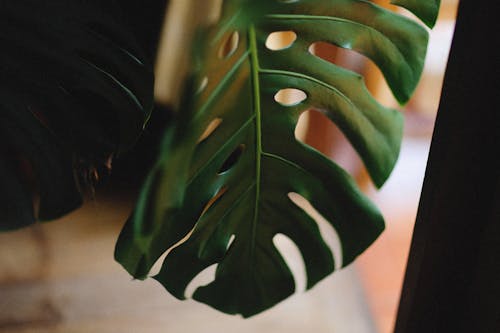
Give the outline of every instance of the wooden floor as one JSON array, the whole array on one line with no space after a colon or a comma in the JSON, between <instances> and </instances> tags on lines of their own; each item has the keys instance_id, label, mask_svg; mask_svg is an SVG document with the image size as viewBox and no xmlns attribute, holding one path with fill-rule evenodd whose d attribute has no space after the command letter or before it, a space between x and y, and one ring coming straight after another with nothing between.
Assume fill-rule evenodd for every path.
<instances>
[{"instance_id":1,"label":"wooden floor","mask_svg":"<svg viewBox=\"0 0 500 333\"><path fill-rule=\"evenodd\" d=\"M355 264L366 295L366 300L369 306L376 325L377 333L392 333L394 327L411 241L426 165L430 142L430 138L421 138L419 139L405 139L402 146L400 158L392 175L381 191L370 190L370 195L382 212L386 221L386 229L376 242L363 254L359 257Z\"/></svg>"},{"instance_id":2,"label":"wooden floor","mask_svg":"<svg viewBox=\"0 0 500 333\"><path fill-rule=\"evenodd\" d=\"M138 282L132 280L112 258L114 242L131 206L131 201L98 196L97 201L70 215L63 220L7 234L0 234L0 333L56 333L173 332L240 332L304 332L375 333L374 327L357 274L354 266L339 272L321 283L310 292L297 295L261 315L248 320L221 314L204 305L193 301L181 302L173 298L155 281Z\"/></svg>"}]
</instances>

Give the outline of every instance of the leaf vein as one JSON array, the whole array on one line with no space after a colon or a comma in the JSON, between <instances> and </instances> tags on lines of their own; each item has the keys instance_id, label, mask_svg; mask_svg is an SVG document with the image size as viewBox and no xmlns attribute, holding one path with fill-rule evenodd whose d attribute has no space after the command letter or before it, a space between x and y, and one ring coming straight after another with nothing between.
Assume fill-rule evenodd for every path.
<instances>
[{"instance_id":1,"label":"leaf vein","mask_svg":"<svg viewBox=\"0 0 500 333\"><path fill-rule=\"evenodd\" d=\"M365 28L372 32L376 34L381 38L389 42L395 49L404 61L405 67L410 70L411 73L414 74L411 67L406 60L403 52L398 45L394 43L391 39L387 38L383 33L376 29L370 26L351 20L343 18L338 17L324 16L304 15L282 14L274 14L272 15L268 15L268 18L282 20L295 20L299 19L317 21L321 20L328 21L334 21L341 22L358 26Z\"/></svg>"}]
</instances>

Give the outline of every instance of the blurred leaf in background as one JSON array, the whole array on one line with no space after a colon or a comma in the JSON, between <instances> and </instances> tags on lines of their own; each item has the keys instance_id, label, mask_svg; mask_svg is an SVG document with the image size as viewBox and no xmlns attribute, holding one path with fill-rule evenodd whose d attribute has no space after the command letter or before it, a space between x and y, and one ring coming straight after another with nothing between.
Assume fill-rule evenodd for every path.
<instances>
[{"instance_id":1,"label":"blurred leaf in background","mask_svg":"<svg viewBox=\"0 0 500 333\"><path fill-rule=\"evenodd\" d=\"M152 65L124 20L119 6L113 1L56 0L47 2L30 0L20 1L0 0L0 41L2 45L0 60L0 173L2 187L0 191L0 230L10 230L31 224L37 220L46 221L62 216L80 205L82 188L98 179L98 169L109 169L114 155L127 149L135 143L152 108L153 78ZM37 208L33 208L33 200L38 201Z\"/></svg>"}]
</instances>

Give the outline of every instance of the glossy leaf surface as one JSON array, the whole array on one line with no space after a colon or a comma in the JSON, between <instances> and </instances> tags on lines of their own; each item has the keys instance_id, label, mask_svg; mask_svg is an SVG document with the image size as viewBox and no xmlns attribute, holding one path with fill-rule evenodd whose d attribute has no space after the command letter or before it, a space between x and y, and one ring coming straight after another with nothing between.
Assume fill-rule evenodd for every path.
<instances>
[{"instance_id":1,"label":"glossy leaf surface","mask_svg":"<svg viewBox=\"0 0 500 333\"><path fill-rule=\"evenodd\" d=\"M186 287L199 273L212 265L217 265L215 280L197 289L192 297L222 311L247 317L271 307L294 292L294 279L286 263L274 244L276 235L285 235L297 245L303 257L307 274L307 288L311 287L334 270L334 259L313 218L291 199L298 197L308 201L337 231L342 247L342 266L349 264L376 239L384 227L383 217L360 191L351 177L327 157L296 139L294 133L300 114L311 108L320 110L341 129L362 158L376 185L381 186L389 175L397 159L402 135L402 116L395 110L385 108L374 100L368 92L360 75L320 59L310 52L310 46L319 40L354 50L372 59L381 69L398 100L405 103L414 89L422 70L427 40L426 29L411 21L365 1L339 0L302 0L253 3L270 3L266 12L249 21L244 8L226 0L223 19L206 37L205 51L198 58L197 85L188 91L179 121L166 135L162 154L145 185L135 212L122 232L115 253L117 259L136 278L145 278L156 261L167 251L160 273L154 277L179 299L185 298ZM281 31L294 31L296 40L285 49L271 50L265 46L269 35ZM306 98L293 104L276 101L276 94L287 89L301 92ZM256 23L241 26L243 20Z\"/></svg>"}]
</instances>

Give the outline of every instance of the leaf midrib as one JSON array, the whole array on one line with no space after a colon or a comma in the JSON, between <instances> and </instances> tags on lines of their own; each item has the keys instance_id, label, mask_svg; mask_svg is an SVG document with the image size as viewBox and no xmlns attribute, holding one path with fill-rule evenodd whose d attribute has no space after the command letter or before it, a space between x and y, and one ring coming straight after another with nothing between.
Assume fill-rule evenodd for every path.
<instances>
[{"instance_id":1,"label":"leaf midrib","mask_svg":"<svg viewBox=\"0 0 500 333\"><path fill-rule=\"evenodd\" d=\"M256 154L255 169L255 190L254 213L252 224L250 255L250 259L254 261L255 244L259 211L261 176L262 140L262 134L261 127L262 123L261 114L260 80L259 75L260 68L258 56L257 38L256 37L255 27L252 25L249 29L248 36L249 42L252 91L255 115Z\"/></svg>"},{"instance_id":2,"label":"leaf midrib","mask_svg":"<svg viewBox=\"0 0 500 333\"><path fill-rule=\"evenodd\" d=\"M239 135L242 131L246 129L251 122L255 119L255 115L246 120L245 122L239 129L228 138L226 140L212 156L200 167L197 170L189 179L186 186L190 186L193 182L209 164L215 160L219 155L222 151L224 151L234 138Z\"/></svg>"}]
</instances>

